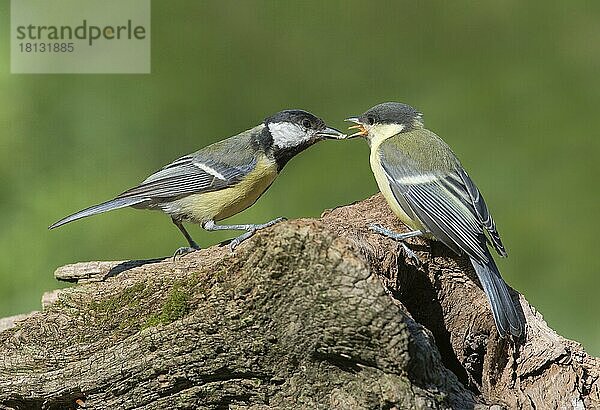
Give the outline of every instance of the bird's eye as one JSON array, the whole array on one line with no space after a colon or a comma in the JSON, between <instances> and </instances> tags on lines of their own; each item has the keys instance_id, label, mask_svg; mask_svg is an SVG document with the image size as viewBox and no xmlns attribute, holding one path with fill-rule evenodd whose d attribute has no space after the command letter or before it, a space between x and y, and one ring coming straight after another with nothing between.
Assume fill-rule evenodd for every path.
<instances>
[{"instance_id":1,"label":"bird's eye","mask_svg":"<svg viewBox=\"0 0 600 410\"><path fill-rule=\"evenodd\" d=\"M367 117L367 122L369 125L373 125L375 122L375 121L374 117L370 116Z\"/></svg>"},{"instance_id":2,"label":"bird's eye","mask_svg":"<svg viewBox=\"0 0 600 410\"><path fill-rule=\"evenodd\" d=\"M308 129L312 127L312 124L310 120L306 119L304 119L302 123L303 127Z\"/></svg>"}]
</instances>

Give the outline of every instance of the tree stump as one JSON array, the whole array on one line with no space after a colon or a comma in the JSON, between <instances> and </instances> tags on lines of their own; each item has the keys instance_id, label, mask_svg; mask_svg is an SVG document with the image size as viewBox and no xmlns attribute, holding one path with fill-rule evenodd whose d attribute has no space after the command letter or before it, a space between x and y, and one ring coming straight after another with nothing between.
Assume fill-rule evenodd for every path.
<instances>
[{"instance_id":1,"label":"tree stump","mask_svg":"<svg viewBox=\"0 0 600 410\"><path fill-rule=\"evenodd\" d=\"M399 231L406 231L379 195L361 202L325 212L320 219L290 220L258 233L231 253L227 247L216 246L189 254L173 262L172 258L138 261L77 263L57 269L55 276L78 284L45 296L43 310L5 323L0 334L0 409L161 409L165 408L248 409L371 409L566 408L583 409L600 407L600 360L588 355L578 343L562 338L546 325L541 315L517 292L512 293L527 323L527 337L519 342L499 338L484 294L467 259L456 255L439 243L417 238L408 241L422 261L417 265L402 257L395 242L368 231L367 224L377 222Z\"/></svg>"}]
</instances>

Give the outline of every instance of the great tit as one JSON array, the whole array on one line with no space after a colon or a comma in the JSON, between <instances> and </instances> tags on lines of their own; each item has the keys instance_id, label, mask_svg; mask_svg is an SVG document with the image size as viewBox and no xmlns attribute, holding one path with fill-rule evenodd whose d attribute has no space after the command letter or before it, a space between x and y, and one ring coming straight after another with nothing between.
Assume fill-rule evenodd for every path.
<instances>
[{"instance_id":1,"label":"great tit","mask_svg":"<svg viewBox=\"0 0 600 410\"><path fill-rule=\"evenodd\" d=\"M345 134L326 125L323 120L304 110L283 110L265 119L263 123L247 131L210 145L200 150L177 159L151 175L138 185L122 193L112 200L87 208L64 218L51 225L51 229L82 218L112 210L127 207L142 209L161 210L168 214L189 243L189 247L179 248L174 255L180 255L200 248L183 226L183 222L199 223L205 230L240 230L247 231L230 242L231 250L253 235L257 230L271 226L285 218L278 218L263 224L217 225L216 222L234 215L253 205L270 186L289 160L320 140L345 138Z\"/></svg>"},{"instance_id":2,"label":"great tit","mask_svg":"<svg viewBox=\"0 0 600 410\"><path fill-rule=\"evenodd\" d=\"M393 211L412 231L401 235L376 224L369 226L373 231L399 241L409 258L417 257L402 241L410 237L423 236L439 240L458 254L465 253L469 258L487 296L499 334L503 337L510 334L518 338L524 333L524 325L516 310L505 283L487 247L489 241L501 256L507 256L494 221L480 192L448 145L434 133L424 127L422 114L409 105L393 102L387 102L373 107L360 116L347 119L359 130L347 138L365 137L370 147L370 164L380 190Z\"/></svg>"}]
</instances>

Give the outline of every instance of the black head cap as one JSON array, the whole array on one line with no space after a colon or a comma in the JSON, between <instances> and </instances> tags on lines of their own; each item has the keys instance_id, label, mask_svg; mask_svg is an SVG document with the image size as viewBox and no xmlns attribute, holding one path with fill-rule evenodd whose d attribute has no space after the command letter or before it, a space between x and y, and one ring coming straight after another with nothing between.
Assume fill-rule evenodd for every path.
<instances>
[{"instance_id":1,"label":"black head cap","mask_svg":"<svg viewBox=\"0 0 600 410\"><path fill-rule=\"evenodd\" d=\"M406 104L395 102L386 102L372 107L359 117L359 120L363 123L371 125L376 124L404 124L408 128L412 128L416 122L421 122L422 114L412 107Z\"/></svg>"},{"instance_id":2,"label":"black head cap","mask_svg":"<svg viewBox=\"0 0 600 410\"><path fill-rule=\"evenodd\" d=\"M312 114L306 111L298 109L282 110L264 120L265 125L272 123L288 122L301 125L305 128L319 130L325 127L324 121Z\"/></svg>"},{"instance_id":3,"label":"black head cap","mask_svg":"<svg viewBox=\"0 0 600 410\"><path fill-rule=\"evenodd\" d=\"M265 127L261 133L259 138L264 150L272 152L280 171L289 160L315 143L323 139L331 137L338 138L344 135L336 130L327 127L323 120L306 111L298 109L292 109L278 112L264 120Z\"/></svg>"}]
</instances>

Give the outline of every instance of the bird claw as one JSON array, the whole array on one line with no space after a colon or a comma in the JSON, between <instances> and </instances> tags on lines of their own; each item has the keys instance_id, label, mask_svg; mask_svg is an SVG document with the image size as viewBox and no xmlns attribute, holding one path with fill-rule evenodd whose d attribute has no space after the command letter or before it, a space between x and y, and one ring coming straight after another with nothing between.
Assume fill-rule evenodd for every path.
<instances>
[{"instance_id":1,"label":"bird claw","mask_svg":"<svg viewBox=\"0 0 600 410\"><path fill-rule=\"evenodd\" d=\"M252 229L237 237L232 240L229 244L229 248L231 253L234 253L235 249L244 241L248 239L252 236L253 236L257 229Z\"/></svg>"},{"instance_id":2,"label":"bird claw","mask_svg":"<svg viewBox=\"0 0 600 410\"><path fill-rule=\"evenodd\" d=\"M406 243L399 241L401 242L398 242L402 250L402 252L406 258L413 262L416 266L420 266L421 262L417 254L408 247Z\"/></svg>"},{"instance_id":3,"label":"bird claw","mask_svg":"<svg viewBox=\"0 0 600 410\"><path fill-rule=\"evenodd\" d=\"M177 257L181 257L189 253L199 250L201 248L187 247L180 247L174 252L173 257L173 261L176 261Z\"/></svg>"},{"instance_id":4,"label":"bird claw","mask_svg":"<svg viewBox=\"0 0 600 410\"><path fill-rule=\"evenodd\" d=\"M244 241L248 239L252 236L259 230L270 227L276 224L288 219L285 217L279 217L263 224L251 226L253 227L243 234L233 239L229 244L230 251L233 253L237 247Z\"/></svg>"},{"instance_id":5,"label":"bird claw","mask_svg":"<svg viewBox=\"0 0 600 410\"><path fill-rule=\"evenodd\" d=\"M229 248L232 255L237 247L241 242L241 241L237 239L240 237L232 239L230 243L229 244Z\"/></svg>"},{"instance_id":6,"label":"bird claw","mask_svg":"<svg viewBox=\"0 0 600 410\"><path fill-rule=\"evenodd\" d=\"M368 227L371 231L390 238L396 240L401 249L400 251L404 254L405 257L412 261L415 265L420 266L421 262L417 254L408 247L404 240L411 237L420 235L420 231L415 231L403 234L394 232L378 224L370 224Z\"/></svg>"},{"instance_id":7,"label":"bird claw","mask_svg":"<svg viewBox=\"0 0 600 410\"><path fill-rule=\"evenodd\" d=\"M277 218L272 220L264 224L258 226L256 230L261 229L269 227L281 222L286 221L287 221L287 218L285 217L279 217Z\"/></svg>"},{"instance_id":8,"label":"bird claw","mask_svg":"<svg viewBox=\"0 0 600 410\"><path fill-rule=\"evenodd\" d=\"M369 230L376 233L395 239L395 233L379 224L371 224L369 225L368 226Z\"/></svg>"}]
</instances>

